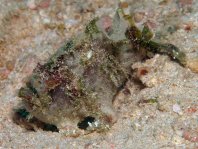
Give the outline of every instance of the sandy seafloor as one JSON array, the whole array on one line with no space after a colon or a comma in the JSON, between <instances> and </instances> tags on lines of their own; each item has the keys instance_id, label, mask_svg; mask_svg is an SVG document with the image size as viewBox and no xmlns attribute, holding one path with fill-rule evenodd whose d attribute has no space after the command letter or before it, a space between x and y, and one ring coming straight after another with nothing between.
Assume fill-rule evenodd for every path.
<instances>
[{"instance_id":1,"label":"sandy seafloor","mask_svg":"<svg viewBox=\"0 0 198 149\"><path fill-rule=\"evenodd\" d=\"M132 81L127 82L125 89L130 90L127 93L123 90L117 97L116 109L118 114L118 122L106 133L93 133L75 138L65 137L59 133L40 130L36 131L28 131L13 122L12 117L13 108L17 107L22 100L16 96L19 88L25 84L26 79L31 73L38 62L43 63L51 55L68 39L74 35L82 31L88 21L95 16L110 15L112 16L117 7L117 1L111 0L0 0L0 148L4 149L17 148L15 149L31 148L38 149L42 148L51 149L93 149L162 149L198 149L198 73L193 73L190 69L182 67L177 63L172 61L169 57L161 55L155 55L152 59L142 62L134 60L133 69L145 67L149 69L149 73L139 78L145 86L143 87ZM155 34L155 38L163 42L168 42L176 45L186 54L189 59L198 57L198 0L128 0L131 10L134 15L137 25L141 28L142 24L147 23ZM143 102L155 98L159 103L153 103Z\"/></svg>"}]
</instances>

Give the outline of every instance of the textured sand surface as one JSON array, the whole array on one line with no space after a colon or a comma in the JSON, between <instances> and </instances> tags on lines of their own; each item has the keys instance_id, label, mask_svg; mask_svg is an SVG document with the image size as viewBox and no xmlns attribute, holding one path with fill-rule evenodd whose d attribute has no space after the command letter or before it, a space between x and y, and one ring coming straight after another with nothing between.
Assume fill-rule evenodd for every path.
<instances>
[{"instance_id":1,"label":"textured sand surface","mask_svg":"<svg viewBox=\"0 0 198 149\"><path fill-rule=\"evenodd\" d=\"M35 132L26 130L13 122L12 117L13 109L20 105L21 99L17 97L17 92L24 83L38 62L43 63L51 55L68 39L82 30L87 22L95 16L99 16L108 14L112 16L117 7L117 1L105 0L18 0L14 1L8 0L0 0L0 104L0 148L55 148L59 149L70 148L80 148L90 149L94 148L115 149L144 149L142 148L155 149L161 148L168 149L176 148L189 149L198 149L198 73L194 73L190 70L181 66L177 63L172 61L169 57L161 55L156 55L151 59L141 62L133 58L134 64L130 67L133 69L132 74L137 80L133 79L127 82L126 86L118 95L116 99L115 106L118 113L118 122L106 133L94 133L76 138L72 138L66 137L62 134L54 132L48 132L41 130ZM134 15L137 25L141 28L144 23L148 24L155 34L155 39L159 41L168 42L178 46L187 56L189 60L198 57L198 0L129 0L131 11ZM143 69L147 69L147 73L143 75L137 73Z\"/></svg>"}]
</instances>

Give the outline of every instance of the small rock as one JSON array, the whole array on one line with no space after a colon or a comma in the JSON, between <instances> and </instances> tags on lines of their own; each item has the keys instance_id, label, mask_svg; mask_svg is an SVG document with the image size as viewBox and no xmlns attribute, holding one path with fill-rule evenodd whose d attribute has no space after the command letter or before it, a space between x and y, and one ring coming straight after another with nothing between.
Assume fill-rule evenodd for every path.
<instances>
[{"instance_id":1,"label":"small rock","mask_svg":"<svg viewBox=\"0 0 198 149\"><path fill-rule=\"evenodd\" d=\"M38 4L39 8L48 8L50 5L51 0L43 0L39 5Z\"/></svg>"},{"instance_id":2,"label":"small rock","mask_svg":"<svg viewBox=\"0 0 198 149\"><path fill-rule=\"evenodd\" d=\"M178 114L180 115L184 114L183 113L179 105L178 104L174 104L173 107L173 111Z\"/></svg>"},{"instance_id":3,"label":"small rock","mask_svg":"<svg viewBox=\"0 0 198 149\"><path fill-rule=\"evenodd\" d=\"M12 71L14 69L15 65L15 61L7 61L6 64L6 68L10 71Z\"/></svg>"},{"instance_id":4,"label":"small rock","mask_svg":"<svg viewBox=\"0 0 198 149\"><path fill-rule=\"evenodd\" d=\"M77 24L79 22L77 20L73 19L66 19L65 21L65 25L72 26Z\"/></svg>"},{"instance_id":5,"label":"small rock","mask_svg":"<svg viewBox=\"0 0 198 149\"><path fill-rule=\"evenodd\" d=\"M50 18L44 18L43 21L44 24L50 24L51 21Z\"/></svg>"},{"instance_id":6,"label":"small rock","mask_svg":"<svg viewBox=\"0 0 198 149\"><path fill-rule=\"evenodd\" d=\"M182 137L176 135L174 136L173 136L172 140L174 144L178 145L182 144L183 140Z\"/></svg>"},{"instance_id":7,"label":"small rock","mask_svg":"<svg viewBox=\"0 0 198 149\"><path fill-rule=\"evenodd\" d=\"M198 58L197 57L192 59L187 59L187 67L191 69L192 71L197 73L198 71Z\"/></svg>"},{"instance_id":8,"label":"small rock","mask_svg":"<svg viewBox=\"0 0 198 149\"><path fill-rule=\"evenodd\" d=\"M0 81L3 80L7 79L10 73L10 71L4 68L5 69L1 69L0 72Z\"/></svg>"},{"instance_id":9,"label":"small rock","mask_svg":"<svg viewBox=\"0 0 198 149\"><path fill-rule=\"evenodd\" d=\"M37 7L35 3L35 0L28 0L27 3L27 7L30 9L35 10Z\"/></svg>"},{"instance_id":10,"label":"small rock","mask_svg":"<svg viewBox=\"0 0 198 149\"><path fill-rule=\"evenodd\" d=\"M196 112L197 110L197 108L195 107L189 107L186 112L189 114L192 114Z\"/></svg>"},{"instance_id":11,"label":"small rock","mask_svg":"<svg viewBox=\"0 0 198 149\"><path fill-rule=\"evenodd\" d=\"M198 132L196 131L190 130L186 130L185 132L184 130L183 137L184 139L189 141L192 142L198 142Z\"/></svg>"}]
</instances>

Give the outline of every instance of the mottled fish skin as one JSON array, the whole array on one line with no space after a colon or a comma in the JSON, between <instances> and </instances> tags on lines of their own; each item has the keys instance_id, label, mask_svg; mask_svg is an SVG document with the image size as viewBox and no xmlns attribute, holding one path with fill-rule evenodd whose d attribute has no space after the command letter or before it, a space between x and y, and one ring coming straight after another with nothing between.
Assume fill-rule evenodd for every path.
<instances>
[{"instance_id":1,"label":"mottled fish skin","mask_svg":"<svg viewBox=\"0 0 198 149\"><path fill-rule=\"evenodd\" d=\"M128 77L128 75L124 68L120 65L118 60L111 54L112 52L110 46L105 49L103 38L95 40L91 38L85 38L79 42L71 41L57 51L49 60L46 64L37 66L34 70L25 87L20 89L19 96L22 97L28 111L34 116L40 120L47 123L56 125L59 128L67 127L68 125L77 127L77 125L80 121L89 116L94 117L100 125L95 129L105 129L105 127L109 127L116 122L117 117L112 105L113 99L118 89Z\"/></svg>"},{"instance_id":2,"label":"mottled fish skin","mask_svg":"<svg viewBox=\"0 0 198 149\"><path fill-rule=\"evenodd\" d=\"M179 62L180 64L185 65L185 54L181 52L178 48L171 44L165 44L157 43L151 40L152 36L153 36L148 27L145 27L142 32L135 26L134 22L129 15L126 15L122 9L118 9L113 22L117 22L121 30L126 32L120 36L119 28L114 30L115 25L112 26L111 34L106 32L103 28L97 26L100 19L98 18L93 19L87 26L84 33L69 41L64 45L43 65L38 64L26 84L26 86L20 89L19 94L23 101L28 112L41 121L47 123L57 126L61 130L65 131L72 126L72 134L76 133L79 129L78 124L86 119L90 119L93 121L87 124L86 132L88 133L94 131L103 131L108 129L117 121L117 115L112 105L113 100L118 90L129 78L129 68L132 62L127 63L127 65L123 65L122 60L119 56L126 51L132 51L135 49L145 49L145 55L149 55L146 53L154 53L166 54ZM71 133L67 131L67 136ZM123 49L123 44L126 49ZM126 22L123 23L124 19Z\"/></svg>"}]
</instances>

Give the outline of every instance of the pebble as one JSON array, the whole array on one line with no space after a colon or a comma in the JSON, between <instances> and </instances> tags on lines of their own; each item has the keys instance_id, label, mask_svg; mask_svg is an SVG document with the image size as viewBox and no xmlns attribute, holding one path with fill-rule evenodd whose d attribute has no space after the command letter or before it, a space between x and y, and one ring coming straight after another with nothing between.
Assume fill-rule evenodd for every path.
<instances>
[{"instance_id":1,"label":"pebble","mask_svg":"<svg viewBox=\"0 0 198 149\"><path fill-rule=\"evenodd\" d=\"M196 112L197 110L197 108L195 107L189 107L186 112L189 114L192 114Z\"/></svg>"},{"instance_id":2,"label":"pebble","mask_svg":"<svg viewBox=\"0 0 198 149\"><path fill-rule=\"evenodd\" d=\"M3 80L7 79L10 73L10 71L4 68L5 69L1 69L0 72L0 81Z\"/></svg>"},{"instance_id":3,"label":"pebble","mask_svg":"<svg viewBox=\"0 0 198 149\"><path fill-rule=\"evenodd\" d=\"M198 57L191 59L187 59L187 67L191 69L192 71L197 73L198 71Z\"/></svg>"},{"instance_id":4,"label":"pebble","mask_svg":"<svg viewBox=\"0 0 198 149\"><path fill-rule=\"evenodd\" d=\"M174 112L180 115L184 114L183 113L179 105L178 104L174 104L173 107L172 107Z\"/></svg>"},{"instance_id":5,"label":"pebble","mask_svg":"<svg viewBox=\"0 0 198 149\"><path fill-rule=\"evenodd\" d=\"M27 7L30 9L35 10L37 7L35 3L35 0L28 0L27 3Z\"/></svg>"},{"instance_id":6,"label":"pebble","mask_svg":"<svg viewBox=\"0 0 198 149\"><path fill-rule=\"evenodd\" d=\"M15 65L15 61L7 61L6 64L6 68L10 71L12 71L14 69Z\"/></svg>"},{"instance_id":7,"label":"pebble","mask_svg":"<svg viewBox=\"0 0 198 149\"><path fill-rule=\"evenodd\" d=\"M192 142L198 142L198 132L197 131L187 130L185 132L184 130L183 137L184 139L189 141Z\"/></svg>"},{"instance_id":8,"label":"pebble","mask_svg":"<svg viewBox=\"0 0 198 149\"><path fill-rule=\"evenodd\" d=\"M43 21L44 24L49 24L51 22L50 19L51 18L44 18Z\"/></svg>"},{"instance_id":9,"label":"pebble","mask_svg":"<svg viewBox=\"0 0 198 149\"><path fill-rule=\"evenodd\" d=\"M173 143L177 145L178 145L182 144L183 140L183 138L176 135L174 135L172 139Z\"/></svg>"},{"instance_id":10,"label":"pebble","mask_svg":"<svg viewBox=\"0 0 198 149\"><path fill-rule=\"evenodd\" d=\"M51 0L45 0L41 2L38 6L41 8L48 8L50 5Z\"/></svg>"},{"instance_id":11,"label":"pebble","mask_svg":"<svg viewBox=\"0 0 198 149\"><path fill-rule=\"evenodd\" d=\"M72 26L77 24L79 22L77 20L71 19L67 19L63 22L65 22L65 26L66 25Z\"/></svg>"}]
</instances>

